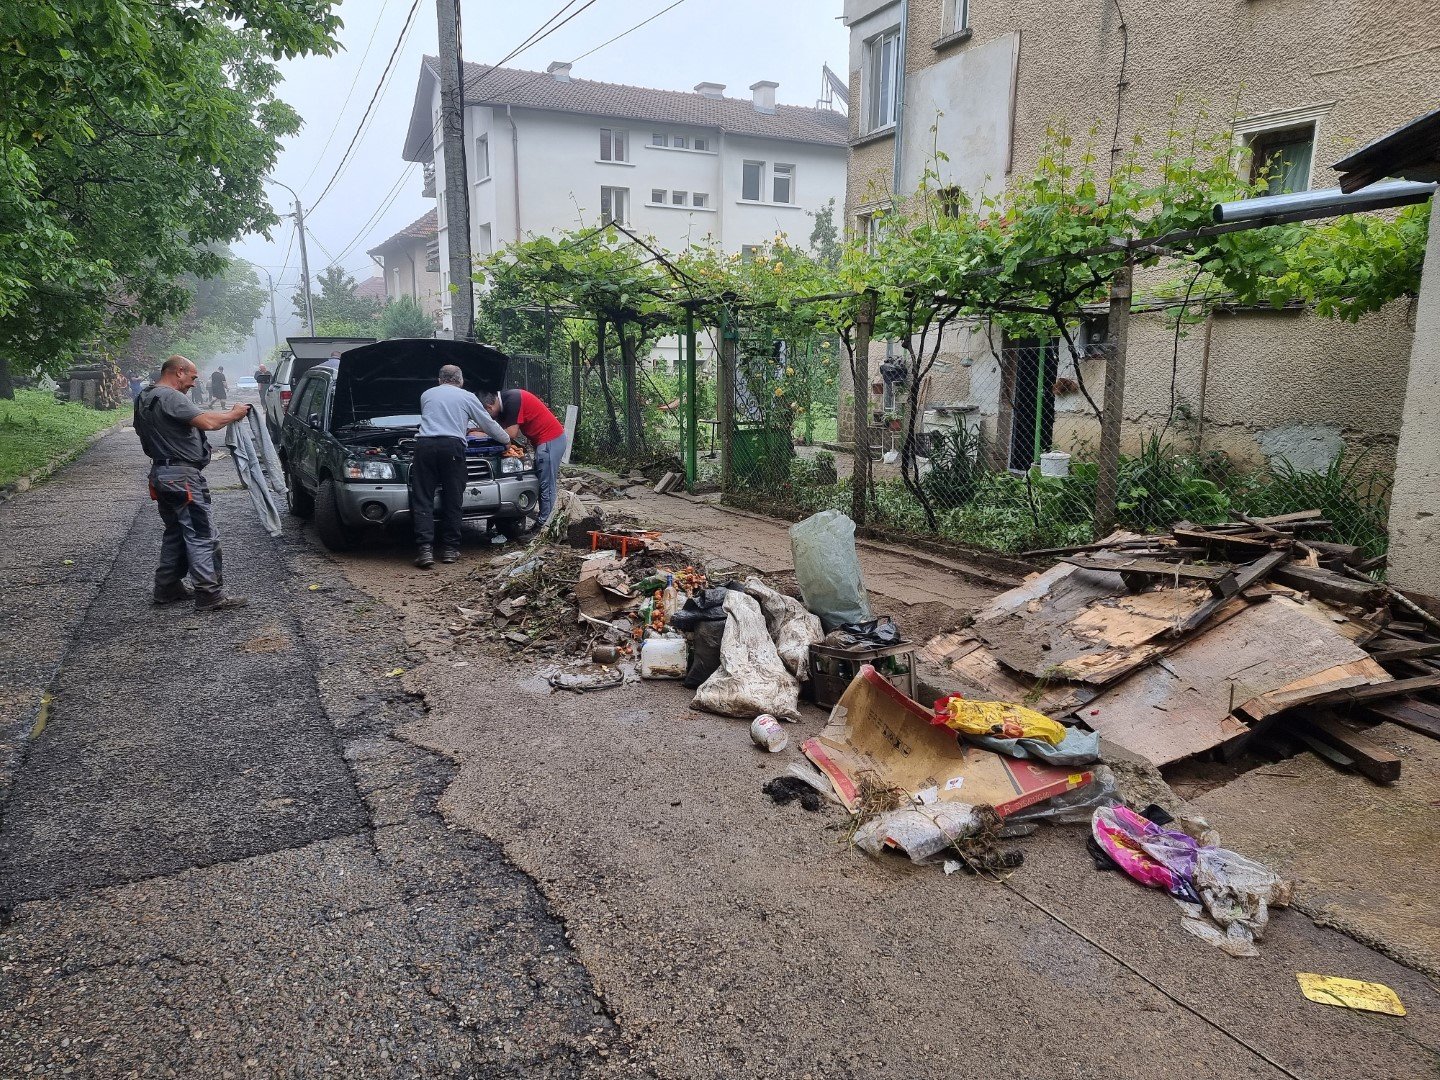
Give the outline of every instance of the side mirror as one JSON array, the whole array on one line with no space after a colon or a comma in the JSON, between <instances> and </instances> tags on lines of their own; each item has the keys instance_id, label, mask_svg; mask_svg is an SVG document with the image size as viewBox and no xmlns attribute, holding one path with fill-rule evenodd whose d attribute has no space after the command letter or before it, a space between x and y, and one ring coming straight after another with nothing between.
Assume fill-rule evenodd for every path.
<instances>
[{"instance_id":1,"label":"side mirror","mask_svg":"<svg viewBox=\"0 0 1440 1080\"><path fill-rule=\"evenodd\" d=\"M311 413L308 419L309 426L319 431L321 425L320 416L318 413Z\"/></svg>"}]
</instances>

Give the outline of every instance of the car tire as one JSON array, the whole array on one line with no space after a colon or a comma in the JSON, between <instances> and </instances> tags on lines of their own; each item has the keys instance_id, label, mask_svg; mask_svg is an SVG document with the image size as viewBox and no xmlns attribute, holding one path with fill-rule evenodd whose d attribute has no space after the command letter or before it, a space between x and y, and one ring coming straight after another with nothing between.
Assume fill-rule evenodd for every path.
<instances>
[{"instance_id":1,"label":"car tire","mask_svg":"<svg viewBox=\"0 0 1440 1080\"><path fill-rule=\"evenodd\" d=\"M315 501L313 496L303 490L294 474L287 470L285 475L287 486L287 508L292 515L303 520L309 520L315 512Z\"/></svg>"},{"instance_id":2,"label":"car tire","mask_svg":"<svg viewBox=\"0 0 1440 1080\"><path fill-rule=\"evenodd\" d=\"M357 539L352 530L344 524L339 514L334 481L327 479L321 482L315 497L313 525L323 545L331 551L345 551L354 547Z\"/></svg>"}]
</instances>

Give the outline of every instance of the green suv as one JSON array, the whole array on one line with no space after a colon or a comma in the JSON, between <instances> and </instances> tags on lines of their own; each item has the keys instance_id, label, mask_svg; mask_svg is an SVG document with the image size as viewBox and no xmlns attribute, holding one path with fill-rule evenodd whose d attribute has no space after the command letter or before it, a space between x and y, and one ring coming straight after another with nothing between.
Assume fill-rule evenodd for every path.
<instances>
[{"instance_id":1,"label":"green suv","mask_svg":"<svg viewBox=\"0 0 1440 1080\"><path fill-rule=\"evenodd\" d=\"M352 548L366 533L409 526L408 471L419 421L419 403L422 392L435 385L440 367L451 363L463 369L466 389L477 392L503 389L509 357L491 346L440 339L391 339L348 350L339 360L329 360L306 371L296 384L283 417L278 448L289 486L289 511L312 521L320 540L331 551ZM504 447L486 438L470 439L462 514L468 522L488 525L511 537L523 531L539 505L539 480L532 458L504 457Z\"/></svg>"}]
</instances>

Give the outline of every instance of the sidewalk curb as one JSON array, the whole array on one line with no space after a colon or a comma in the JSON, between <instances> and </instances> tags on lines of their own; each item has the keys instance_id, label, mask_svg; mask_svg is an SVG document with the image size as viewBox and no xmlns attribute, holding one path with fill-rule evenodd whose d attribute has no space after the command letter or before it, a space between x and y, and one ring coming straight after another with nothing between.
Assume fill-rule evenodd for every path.
<instances>
[{"instance_id":1,"label":"sidewalk curb","mask_svg":"<svg viewBox=\"0 0 1440 1080\"><path fill-rule=\"evenodd\" d=\"M80 457L93 445L103 439L119 432L132 425L133 419L127 416L110 426L91 435L79 446L55 458L35 472L18 478L0 488L0 506L19 495L28 491Z\"/></svg>"}]
</instances>

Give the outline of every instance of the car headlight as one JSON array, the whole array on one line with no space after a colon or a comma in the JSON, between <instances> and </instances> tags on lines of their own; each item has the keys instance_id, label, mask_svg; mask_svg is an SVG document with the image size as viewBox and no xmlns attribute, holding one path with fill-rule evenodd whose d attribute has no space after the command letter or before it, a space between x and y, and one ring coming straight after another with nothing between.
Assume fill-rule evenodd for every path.
<instances>
[{"instance_id":1,"label":"car headlight","mask_svg":"<svg viewBox=\"0 0 1440 1080\"><path fill-rule=\"evenodd\" d=\"M395 476L395 468L391 462L367 460L362 462L353 462L346 465L346 478L353 480L393 480Z\"/></svg>"},{"instance_id":2,"label":"car headlight","mask_svg":"<svg viewBox=\"0 0 1440 1080\"><path fill-rule=\"evenodd\" d=\"M524 472L524 463L523 459L514 457L501 458L501 475L516 475Z\"/></svg>"}]
</instances>

